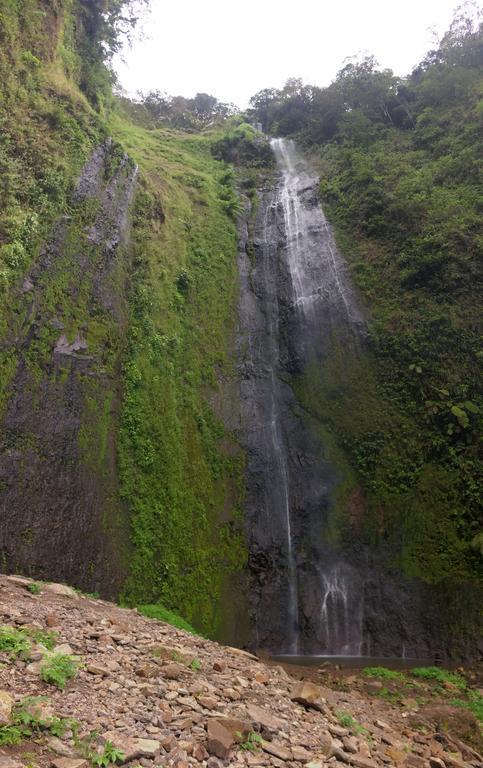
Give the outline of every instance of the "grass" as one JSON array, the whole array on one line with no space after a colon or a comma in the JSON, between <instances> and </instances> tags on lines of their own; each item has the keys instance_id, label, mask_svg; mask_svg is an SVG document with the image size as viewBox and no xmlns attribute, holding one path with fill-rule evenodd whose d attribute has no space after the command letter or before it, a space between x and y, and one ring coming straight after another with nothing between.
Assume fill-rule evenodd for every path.
<instances>
[{"instance_id":1,"label":"grass","mask_svg":"<svg viewBox=\"0 0 483 768\"><path fill-rule=\"evenodd\" d=\"M441 683L449 683L463 690L467 688L467 683L464 677L456 673L450 672L438 667L420 667L411 669L411 675L419 679Z\"/></svg>"},{"instance_id":2,"label":"grass","mask_svg":"<svg viewBox=\"0 0 483 768\"><path fill-rule=\"evenodd\" d=\"M366 677L405 683L407 682L406 676L402 673L388 668L382 667L367 667L362 670L362 674Z\"/></svg>"},{"instance_id":3,"label":"grass","mask_svg":"<svg viewBox=\"0 0 483 768\"><path fill-rule=\"evenodd\" d=\"M479 691L471 690L467 690L467 700L457 699L453 699L451 702L452 705L467 709L472 712L479 721L483 723L483 696Z\"/></svg>"},{"instance_id":4,"label":"grass","mask_svg":"<svg viewBox=\"0 0 483 768\"><path fill-rule=\"evenodd\" d=\"M176 627L187 631L193 634L200 634L187 621L175 613L158 604L152 604L150 605L141 605L137 606L139 612L148 617L162 621Z\"/></svg>"},{"instance_id":5,"label":"grass","mask_svg":"<svg viewBox=\"0 0 483 768\"><path fill-rule=\"evenodd\" d=\"M74 657L62 654L53 654L44 661L41 667L40 674L42 680L47 683L54 685L62 690L66 687L68 681L76 676L78 668L78 662Z\"/></svg>"}]
</instances>

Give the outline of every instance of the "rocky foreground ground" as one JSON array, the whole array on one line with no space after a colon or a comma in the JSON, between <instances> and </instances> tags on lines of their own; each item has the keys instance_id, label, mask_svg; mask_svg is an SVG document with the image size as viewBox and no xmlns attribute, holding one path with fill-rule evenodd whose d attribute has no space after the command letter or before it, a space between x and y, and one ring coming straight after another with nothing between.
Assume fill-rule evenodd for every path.
<instances>
[{"instance_id":1,"label":"rocky foreground ground","mask_svg":"<svg viewBox=\"0 0 483 768\"><path fill-rule=\"evenodd\" d=\"M379 696L382 684L377 681L364 682L357 674L338 676L328 668L308 672L265 663L245 651L222 646L116 605L81 595L61 584L36 584L22 577L0 576L0 608L4 645L20 637L28 647L6 649L0 656L0 768L108 768L113 765L220 768L224 765L322 768L402 766L409 768L461 768L483 766L479 753L481 733L472 713L431 697L431 691L419 688L417 698L396 699L389 688L386 697ZM45 680L45 669L54 657L66 659L77 671L62 689Z\"/></svg>"}]
</instances>

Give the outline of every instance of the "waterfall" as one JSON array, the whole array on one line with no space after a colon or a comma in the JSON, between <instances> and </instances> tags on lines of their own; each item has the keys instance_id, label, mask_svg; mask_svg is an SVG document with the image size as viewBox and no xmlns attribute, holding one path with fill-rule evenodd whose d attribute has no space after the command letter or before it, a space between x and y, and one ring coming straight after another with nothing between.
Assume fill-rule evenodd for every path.
<instances>
[{"instance_id":1,"label":"waterfall","mask_svg":"<svg viewBox=\"0 0 483 768\"><path fill-rule=\"evenodd\" d=\"M323 366L335 332L348 348L356 349L365 327L342 259L337 250L330 227L316 198L317 178L289 139L273 139L271 143L278 169L277 183L261 191L251 254L247 248L248 231L240 242L239 261L241 287L239 340L241 364L242 440L247 450L247 515L249 522L250 567L253 577L253 608L258 644L273 652L292 653L360 654L362 645L363 587L356 571L325 543L324 529L338 480L336 472L324 455L324 447L310 428L290 384L294 373L303 373L309 363Z\"/></svg>"}]
</instances>

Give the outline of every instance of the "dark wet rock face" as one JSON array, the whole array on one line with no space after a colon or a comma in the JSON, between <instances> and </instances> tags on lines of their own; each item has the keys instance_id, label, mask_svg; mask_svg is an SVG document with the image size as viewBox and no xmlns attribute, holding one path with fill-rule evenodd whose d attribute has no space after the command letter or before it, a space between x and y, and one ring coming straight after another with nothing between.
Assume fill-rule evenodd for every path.
<instances>
[{"instance_id":1,"label":"dark wet rock face","mask_svg":"<svg viewBox=\"0 0 483 768\"><path fill-rule=\"evenodd\" d=\"M250 565L254 583L254 644L277 652L359 653L362 641L362 597L353 568L325 546L324 528L337 481L335 469L326 458L325 451L295 397L290 384L291 374L302 373L309 364L323 365L334 333L355 351L364 343L364 324L330 229L315 196L317 181L288 140L274 140L273 146L280 172L275 187L261 192L253 244L253 257L249 257L243 235L240 250L241 295L240 314L240 343L243 439L247 449L248 492L247 503L250 546Z\"/></svg>"},{"instance_id":2,"label":"dark wet rock face","mask_svg":"<svg viewBox=\"0 0 483 768\"><path fill-rule=\"evenodd\" d=\"M289 140L273 140L279 172L275 181L259 191L254 223L249 204L240 228L240 319L238 343L241 387L241 440L247 451L246 470L247 484L246 507L250 560L253 646L277 653L432 657L436 654L448 655L454 640L442 637L442 598L429 586L386 571L379 557L354 537L340 552L329 546L328 521L334 510L337 486L342 480L329 457L320 424L302 408L293 390L297 376L309 369L322 372L334 340L349 358L366 354L366 329L344 263L335 246L333 235L316 198L316 179ZM254 236L248 237L249 221Z\"/></svg>"},{"instance_id":3,"label":"dark wet rock face","mask_svg":"<svg viewBox=\"0 0 483 768\"><path fill-rule=\"evenodd\" d=\"M8 341L17 363L1 425L0 448L0 548L5 568L73 583L87 590L100 590L105 594L116 594L124 576L123 556L124 526L116 502L117 486L115 435L119 399L119 359L125 322L124 290L128 262L125 241L129 206L135 186L136 169L127 157L113 160L110 141L93 151L72 197L73 213L58 220L52 238L24 282L20 318Z\"/></svg>"}]
</instances>

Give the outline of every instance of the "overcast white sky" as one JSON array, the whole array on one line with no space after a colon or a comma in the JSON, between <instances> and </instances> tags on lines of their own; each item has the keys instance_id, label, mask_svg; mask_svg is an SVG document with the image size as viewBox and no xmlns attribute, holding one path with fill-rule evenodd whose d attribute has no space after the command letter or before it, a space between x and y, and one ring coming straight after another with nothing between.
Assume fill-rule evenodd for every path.
<instances>
[{"instance_id":1,"label":"overcast white sky","mask_svg":"<svg viewBox=\"0 0 483 768\"><path fill-rule=\"evenodd\" d=\"M117 59L115 65L122 85L132 96L139 90L157 89L175 95L192 96L197 92L209 92L219 99L245 107L250 96L265 87L281 87L288 77L301 77L307 84L328 85L347 57L365 51L374 54L382 66L391 68L399 75L408 74L434 42L431 28L441 34L448 27L459 0L291 0L151 0L151 9L141 26L144 36L123 52L124 62Z\"/></svg>"}]
</instances>

